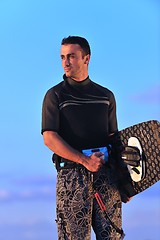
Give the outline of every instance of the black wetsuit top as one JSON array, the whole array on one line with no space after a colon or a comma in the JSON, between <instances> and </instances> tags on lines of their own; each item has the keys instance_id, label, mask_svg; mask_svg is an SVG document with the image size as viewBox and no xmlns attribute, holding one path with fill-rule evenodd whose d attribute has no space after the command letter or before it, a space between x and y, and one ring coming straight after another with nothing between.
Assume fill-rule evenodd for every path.
<instances>
[{"instance_id":1,"label":"black wetsuit top","mask_svg":"<svg viewBox=\"0 0 160 240\"><path fill-rule=\"evenodd\" d=\"M44 131L54 131L58 133L66 142L76 149L79 150L103 146L107 146L108 135L117 131L116 105L115 100L113 93L109 90L95 83L88 78L81 82L77 82L69 78L64 75L64 80L55 86L48 90L44 98L43 104L42 115L42 135Z\"/></svg>"}]
</instances>

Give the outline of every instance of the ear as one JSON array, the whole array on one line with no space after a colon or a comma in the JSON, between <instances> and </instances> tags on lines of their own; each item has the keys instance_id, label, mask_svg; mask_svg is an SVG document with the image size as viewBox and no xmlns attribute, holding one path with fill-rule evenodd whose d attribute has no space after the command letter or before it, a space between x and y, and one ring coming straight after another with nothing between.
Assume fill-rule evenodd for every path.
<instances>
[{"instance_id":1,"label":"ear","mask_svg":"<svg viewBox=\"0 0 160 240\"><path fill-rule=\"evenodd\" d=\"M84 63L88 65L90 60L90 55L89 54L85 56L85 62Z\"/></svg>"}]
</instances>

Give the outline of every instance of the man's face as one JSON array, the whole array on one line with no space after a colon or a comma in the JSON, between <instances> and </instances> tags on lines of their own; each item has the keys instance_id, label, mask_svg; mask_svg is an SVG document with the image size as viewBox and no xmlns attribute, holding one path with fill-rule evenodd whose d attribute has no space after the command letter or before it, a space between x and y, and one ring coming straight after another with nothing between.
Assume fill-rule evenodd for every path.
<instances>
[{"instance_id":1,"label":"man's face","mask_svg":"<svg viewBox=\"0 0 160 240\"><path fill-rule=\"evenodd\" d=\"M84 56L83 51L81 48L78 44L66 44L61 46L61 52L62 66L64 69L66 76L71 78L77 81L84 80L88 75L88 65L90 56L89 55L85 55Z\"/></svg>"}]
</instances>

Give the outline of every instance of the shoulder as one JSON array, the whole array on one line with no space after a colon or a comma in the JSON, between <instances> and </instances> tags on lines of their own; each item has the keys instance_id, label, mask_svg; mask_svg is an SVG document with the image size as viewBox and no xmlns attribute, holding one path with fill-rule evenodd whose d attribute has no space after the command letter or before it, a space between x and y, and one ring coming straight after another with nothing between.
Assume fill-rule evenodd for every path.
<instances>
[{"instance_id":1,"label":"shoulder","mask_svg":"<svg viewBox=\"0 0 160 240\"><path fill-rule=\"evenodd\" d=\"M109 89L99 84L92 81L91 81L94 88L103 93L103 94L108 96L109 97L114 97L114 93Z\"/></svg>"},{"instance_id":2,"label":"shoulder","mask_svg":"<svg viewBox=\"0 0 160 240\"><path fill-rule=\"evenodd\" d=\"M46 95L45 93L45 98L53 98L54 96L58 96L61 91L62 91L63 87L63 85L64 81L61 81L61 82L47 90Z\"/></svg>"},{"instance_id":3,"label":"shoulder","mask_svg":"<svg viewBox=\"0 0 160 240\"><path fill-rule=\"evenodd\" d=\"M61 81L61 82L47 90L46 94L52 94L58 92L62 90L64 81Z\"/></svg>"}]
</instances>

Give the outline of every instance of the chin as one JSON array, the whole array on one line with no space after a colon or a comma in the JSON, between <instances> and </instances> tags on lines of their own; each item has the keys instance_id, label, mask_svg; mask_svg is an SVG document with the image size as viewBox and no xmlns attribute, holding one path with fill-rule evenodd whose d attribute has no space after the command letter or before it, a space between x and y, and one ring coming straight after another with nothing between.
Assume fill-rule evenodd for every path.
<instances>
[{"instance_id":1,"label":"chin","mask_svg":"<svg viewBox=\"0 0 160 240\"><path fill-rule=\"evenodd\" d=\"M69 77L71 76L69 73L65 72L66 76Z\"/></svg>"},{"instance_id":2,"label":"chin","mask_svg":"<svg viewBox=\"0 0 160 240\"><path fill-rule=\"evenodd\" d=\"M64 73L67 75L65 76L72 78L74 76L70 73L68 72Z\"/></svg>"}]
</instances>

